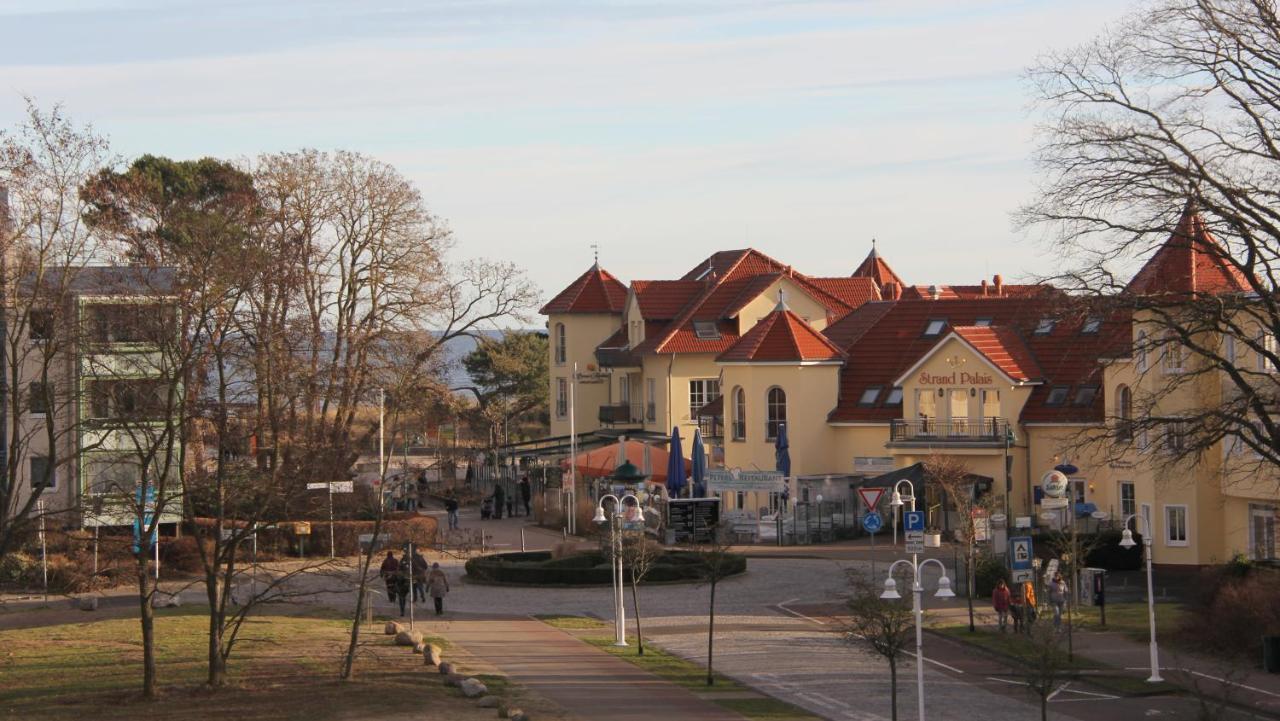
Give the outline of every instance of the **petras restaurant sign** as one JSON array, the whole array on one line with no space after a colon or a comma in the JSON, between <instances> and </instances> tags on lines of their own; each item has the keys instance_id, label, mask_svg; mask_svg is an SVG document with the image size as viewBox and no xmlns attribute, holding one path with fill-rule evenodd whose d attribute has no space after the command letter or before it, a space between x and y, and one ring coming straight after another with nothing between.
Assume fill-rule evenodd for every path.
<instances>
[{"instance_id":1,"label":"petras restaurant sign","mask_svg":"<svg viewBox=\"0 0 1280 721\"><path fill-rule=\"evenodd\" d=\"M994 376L988 373L963 371L956 371L938 374L922 371L917 377L917 385L950 386L992 385L995 381Z\"/></svg>"}]
</instances>

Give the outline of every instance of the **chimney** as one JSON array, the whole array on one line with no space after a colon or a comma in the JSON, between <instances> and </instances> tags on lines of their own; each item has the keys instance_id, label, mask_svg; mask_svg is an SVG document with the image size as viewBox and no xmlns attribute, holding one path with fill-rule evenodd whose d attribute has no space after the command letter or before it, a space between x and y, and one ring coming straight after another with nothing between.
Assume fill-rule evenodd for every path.
<instances>
[{"instance_id":1,"label":"chimney","mask_svg":"<svg viewBox=\"0 0 1280 721\"><path fill-rule=\"evenodd\" d=\"M931 285L929 288L929 292L931 299L935 300L939 300L941 296L941 292L938 285Z\"/></svg>"},{"instance_id":2,"label":"chimney","mask_svg":"<svg viewBox=\"0 0 1280 721\"><path fill-rule=\"evenodd\" d=\"M988 281L984 279L980 282L981 290L981 294L984 298L988 296Z\"/></svg>"},{"instance_id":3,"label":"chimney","mask_svg":"<svg viewBox=\"0 0 1280 721\"><path fill-rule=\"evenodd\" d=\"M902 295L902 288L896 281L887 281L881 288L881 294L883 299L888 300L899 300Z\"/></svg>"},{"instance_id":4,"label":"chimney","mask_svg":"<svg viewBox=\"0 0 1280 721\"><path fill-rule=\"evenodd\" d=\"M996 296L1003 296L1003 280L1001 275L995 274L993 278L994 291Z\"/></svg>"}]
</instances>

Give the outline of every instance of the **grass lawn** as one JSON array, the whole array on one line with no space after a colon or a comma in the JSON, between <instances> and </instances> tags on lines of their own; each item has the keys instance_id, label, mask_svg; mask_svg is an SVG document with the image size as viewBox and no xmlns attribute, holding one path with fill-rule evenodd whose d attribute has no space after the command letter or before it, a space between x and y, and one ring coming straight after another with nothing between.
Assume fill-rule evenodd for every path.
<instances>
[{"instance_id":1,"label":"grass lawn","mask_svg":"<svg viewBox=\"0 0 1280 721\"><path fill-rule=\"evenodd\" d=\"M558 628L580 632L575 634L585 642L637 666L663 679L685 688L722 707L757 721L809 721L819 718L799 708L763 694L753 697L754 690L718 673L714 675L715 685L706 686L706 668L646 643L644 656L638 655L638 646L618 647L613 645L614 637L605 633L580 633L592 630L607 632L612 626L604 621L580 616L538 616L539 620Z\"/></svg>"},{"instance_id":2,"label":"grass lawn","mask_svg":"<svg viewBox=\"0 0 1280 721\"><path fill-rule=\"evenodd\" d=\"M198 607L158 610L155 636L161 697L149 703L140 698L142 652L138 622L133 618L103 619L0 631L0 718L83 719L189 718L243 721L274 719L353 719L379 715L386 719L421 718L425 706L441 712L425 718L478 719L493 716L443 685L439 674L423 667L422 657L392 645L379 624L374 632L362 631L362 649L354 681L340 682L337 677L350 623L334 614L312 609L270 608L246 622L229 663L228 686L215 692L202 687L206 669L207 617ZM501 687L506 679L485 679L491 688Z\"/></svg>"},{"instance_id":3,"label":"grass lawn","mask_svg":"<svg viewBox=\"0 0 1280 721\"><path fill-rule=\"evenodd\" d=\"M1090 630L1103 630L1120 632L1135 640L1147 641L1149 637L1149 624L1148 607L1145 602L1128 602L1124 603L1108 603L1105 608L1107 625L1101 627L1099 609L1095 607L1083 607L1078 609L1075 618L1078 627ZM1176 638L1177 632L1185 622L1188 612L1183 605L1169 603L1157 603L1155 607L1156 615L1157 636L1172 640Z\"/></svg>"}]
</instances>

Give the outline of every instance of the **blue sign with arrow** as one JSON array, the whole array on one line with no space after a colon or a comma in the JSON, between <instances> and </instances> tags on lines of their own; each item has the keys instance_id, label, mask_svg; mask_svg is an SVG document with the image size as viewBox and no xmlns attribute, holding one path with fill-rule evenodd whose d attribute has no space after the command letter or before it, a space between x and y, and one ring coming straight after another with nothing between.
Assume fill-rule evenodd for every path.
<instances>
[{"instance_id":1,"label":"blue sign with arrow","mask_svg":"<svg viewBox=\"0 0 1280 721\"><path fill-rule=\"evenodd\" d=\"M903 514L904 522L904 529L907 531L919 531L923 532L925 527L925 513L922 511L908 511Z\"/></svg>"},{"instance_id":2,"label":"blue sign with arrow","mask_svg":"<svg viewBox=\"0 0 1280 721\"><path fill-rule=\"evenodd\" d=\"M1032 569L1034 556L1033 549L1033 542L1031 537L1014 537L1009 539L1010 551L1010 561L1011 569L1015 571L1026 570Z\"/></svg>"},{"instance_id":3,"label":"blue sign with arrow","mask_svg":"<svg viewBox=\"0 0 1280 721\"><path fill-rule=\"evenodd\" d=\"M864 529L870 534L874 534L883 529L883 517L877 512L871 511L862 517L862 524Z\"/></svg>"}]
</instances>

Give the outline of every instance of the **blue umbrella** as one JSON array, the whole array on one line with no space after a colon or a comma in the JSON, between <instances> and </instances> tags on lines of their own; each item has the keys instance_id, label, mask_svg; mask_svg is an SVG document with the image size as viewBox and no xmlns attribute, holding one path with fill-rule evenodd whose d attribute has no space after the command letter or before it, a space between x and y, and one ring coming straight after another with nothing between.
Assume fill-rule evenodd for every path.
<instances>
[{"instance_id":1,"label":"blue umbrella","mask_svg":"<svg viewBox=\"0 0 1280 721\"><path fill-rule=\"evenodd\" d=\"M785 478L791 476L791 461L789 453L789 445L787 437L786 423L780 423L778 427L777 435L775 441L775 460L776 470L782 473Z\"/></svg>"},{"instance_id":2,"label":"blue umbrella","mask_svg":"<svg viewBox=\"0 0 1280 721\"><path fill-rule=\"evenodd\" d=\"M678 497L685 484L684 460L682 456L682 446L678 427L673 427L669 449L669 460L667 470L667 487L669 494L673 497Z\"/></svg>"},{"instance_id":3,"label":"blue umbrella","mask_svg":"<svg viewBox=\"0 0 1280 721\"><path fill-rule=\"evenodd\" d=\"M693 440L691 463L691 473L695 497L705 497L705 481L707 461L703 442L699 429L695 429Z\"/></svg>"}]
</instances>

